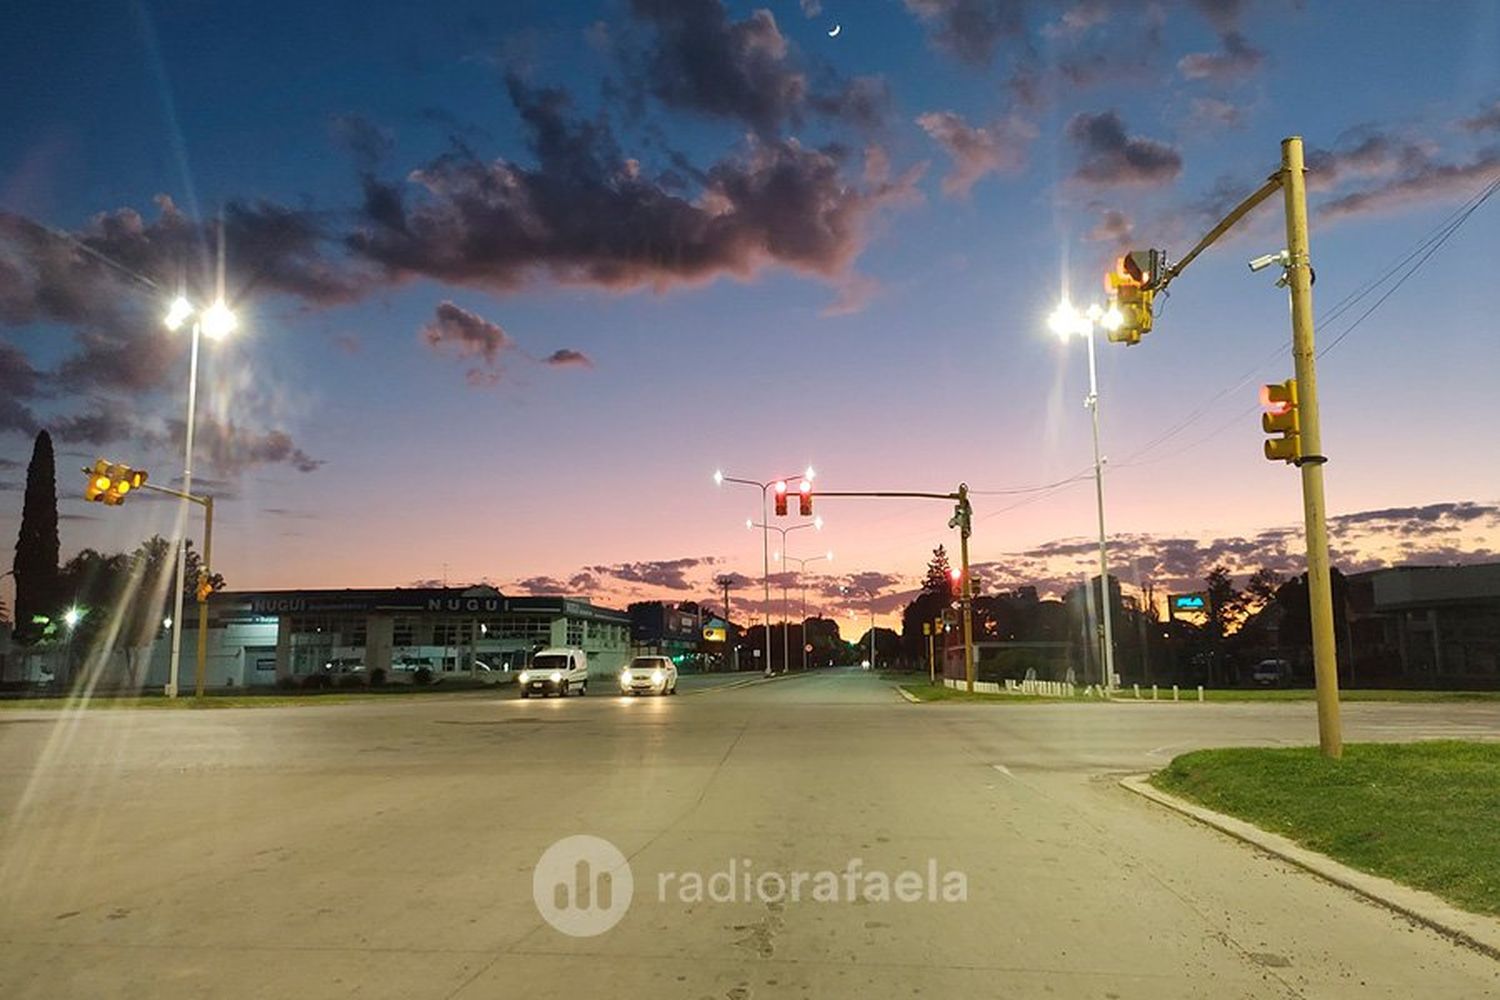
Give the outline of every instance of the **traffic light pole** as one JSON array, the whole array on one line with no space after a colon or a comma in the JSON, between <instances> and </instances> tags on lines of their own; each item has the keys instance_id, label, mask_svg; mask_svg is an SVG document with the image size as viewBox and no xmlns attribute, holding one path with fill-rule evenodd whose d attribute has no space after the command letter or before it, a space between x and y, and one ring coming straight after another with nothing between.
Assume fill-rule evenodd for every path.
<instances>
[{"instance_id":1,"label":"traffic light pole","mask_svg":"<svg viewBox=\"0 0 1500 1000\"><path fill-rule=\"evenodd\" d=\"M1280 166L1276 174L1229 213L1180 260L1168 267L1153 291L1161 291L1203 251L1255 207L1280 189L1283 195L1287 244L1284 262L1284 279L1289 288L1292 322L1292 345L1298 409L1298 444L1294 460L1301 474L1304 509L1310 613L1317 699L1320 750L1325 757L1342 757L1336 642L1334 632L1323 470L1320 418L1316 384L1312 284L1307 216L1304 151L1302 137L1292 136L1282 141Z\"/></svg>"},{"instance_id":2,"label":"traffic light pole","mask_svg":"<svg viewBox=\"0 0 1500 1000\"><path fill-rule=\"evenodd\" d=\"M198 617L195 682L195 698L202 698L205 689L208 619L207 590L205 586L212 579L212 544L213 500L212 496L200 496L143 482L139 487L203 506L205 512L204 545L197 587ZM177 688L177 661L181 636L186 543L179 545L180 563L177 592L174 597L174 613L172 629L173 662L168 697L175 697Z\"/></svg>"},{"instance_id":3,"label":"traffic light pole","mask_svg":"<svg viewBox=\"0 0 1500 1000\"><path fill-rule=\"evenodd\" d=\"M1298 462L1303 490L1311 622L1318 711L1320 749L1325 756L1338 759L1342 754L1342 743L1324 487L1320 421L1315 370L1314 328L1303 146L1300 136L1283 140L1281 168L1285 206L1288 259L1285 272L1290 287L1294 369L1297 380L1301 456Z\"/></svg>"},{"instance_id":4,"label":"traffic light pole","mask_svg":"<svg viewBox=\"0 0 1500 1000\"><path fill-rule=\"evenodd\" d=\"M946 500L956 502L955 513L948 526L960 529L962 586L961 599L965 663L966 691L973 693L976 670L973 645L971 608L972 602L972 589L969 567L968 541L971 530L972 513L966 484L960 483L957 492L947 493L897 491L820 491L815 494L820 499L835 497L881 498L909 499L913 498ZM874 635L873 603L872 604L871 644L873 665Z\"/></svg>"},{"instance_id":5,"label":"traffic light pole","mask_svg":"<svg viewBox=\"0 0 1500 1000\"><path fill-rule=\"evenodd\" d=\"M208 607L207 598L210 590L212 555L213 497L204 497L205 523L204 548L197 591L198 605L198 626L195 681L195 698L203 698L206 679L206 663L208 620Z\"/></svg>"}]
</instances>

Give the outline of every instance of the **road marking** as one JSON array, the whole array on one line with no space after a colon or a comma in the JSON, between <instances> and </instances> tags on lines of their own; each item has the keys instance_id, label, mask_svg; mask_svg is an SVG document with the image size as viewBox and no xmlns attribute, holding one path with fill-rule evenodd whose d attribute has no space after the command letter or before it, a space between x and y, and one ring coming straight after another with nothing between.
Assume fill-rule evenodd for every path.
<instances>
[{"instance_id":1,"label":"road marking","mask_svg":"<svg viewBox=\"0 0 1500 1000\"><path fill-rule=\"evenodd\" d=\"M992 767L996 770L1008 777L1015 778L1014 774L1003 764L993 764Z\"/></svg>"}]
</instances>

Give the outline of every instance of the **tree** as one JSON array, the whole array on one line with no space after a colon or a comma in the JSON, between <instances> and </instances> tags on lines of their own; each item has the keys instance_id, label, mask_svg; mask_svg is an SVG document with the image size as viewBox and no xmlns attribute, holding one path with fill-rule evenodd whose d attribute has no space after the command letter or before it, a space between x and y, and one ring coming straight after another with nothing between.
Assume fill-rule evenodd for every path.
<instances>
[{"instance_id":1,"label":"tree","mask_svg":"<svg viewBox=\"0 0 1500 1000\"><path fill-rule=\"evenodd\" d=\"M928 565L922 587L922 593L941 598L945 602L950 599L952 588L951 566L944 547L941 543L933 552L933 556Z\"/></svg>"},{"instance_id":2,"label":"tree","mask_svg":"<svg viewBox=\"0 0 1500 1000\"><path fill-rule=\"evenodd\" d=\"M1245 588L1244 597L1248 611L1251 606L1257 611L1271 605L1275 600L1277 591L1285 581L1277 572L1267 568L1260 568L1252 575Z\"/></svg>"},{"instance_id":3,"label":"tree","mask_svg":"<svg viewBox=\"0 0 1500 1000\"><path fill-rule=\"evenodd\" d=\"M16 636L23 642L33 641L40 636L40 630L33 626L33 616L52 616L56 610L60 540L58 530L55 459L51 438L47 431L43 430L37 434L28 470L21 523L14 562Z\"/></svg>"},{"instance_id":4,"label":"tree","mask_svg":"<svg viewBox=\"0 0 1500 1000\"><path fill-rule=\"evenodd\" d=\"M1205 578L1206 591L1208 596L1208 623L1211 631L1216 638L1221 638L1239 621L1244 605L1244 596L1234 585L1229 570L1220 564L1213 567Z\"/></svg>"}]
</instances>

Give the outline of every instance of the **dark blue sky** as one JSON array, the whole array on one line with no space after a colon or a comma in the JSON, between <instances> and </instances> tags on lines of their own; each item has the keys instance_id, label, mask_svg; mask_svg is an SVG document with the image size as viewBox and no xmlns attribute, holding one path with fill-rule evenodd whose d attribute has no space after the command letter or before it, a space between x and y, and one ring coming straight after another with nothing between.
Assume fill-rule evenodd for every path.
<instances>
[{"instance_id":1,"label":"dark blue sky","mask_svg":"<svg viewBox=\"0 0 1500 1000\"><path fill-rule=\"evenodd\" d=\"M47 425L72 457L103 453L170 470L185 367L181 343L155 328L161 298L184 272L197 283L215 217L226 218L226 284L245 323L235 341L204 351L204 455L225 503L226 572L242 585L384 584L448 574L598 593L698 592L717 571L758 572L758 543L740 527L754 497L710 492L714 467L754 477L816 463L829 488L1009 488L1064 479L1089 465L1081 344L1067 351L1045 333L1044 318L1065 287L1079 302L1098 296L1101 268L1127 244L1178 252L1275 168L1280 138L1298 132L1310 146L1320 315L1396 261L1500 173L1500 4L1016 3L981 0L738 3L623 0L614 3L29 5L11 20L0 46L8 115L0 153L0 460L24 463L34 428ZM1255 385L1289 376L1285 296L1243 262L1282 243L1275 203L1183 277L1145 344L1100 350L1112 527L1152 574L1186 574L1183 539L1198 563L1234 552L1220 542L1300 520L1296 476L1259 458ZM1351 561L1481 553L1496 546L1496 449L1494 274L1500 255L1492 201L1323 363L1331 509L1393 509L1388 532L1349 531ZM1084 567L1045 545L1090 531L1092 492L1070 487L1001 513L1026 495L981 500L977 557L1005 572L1059 579ZM896 594L943 536L946 513L910 504L877 508L828 505L826 537L842 573L873 572ZM100 513L68 500L64 546L123 547L164 521L165 504ZM159 284L155 289L96 263L32 223L70 234ZM1490 504L1482 516L1401 513L1464 499ZM1301 547L1267 541L1266 561L1290 560ZM14 489L0 492L0 519L19 513ZM1327 344L1373 301L1326 327Z\"/></svg>"}]
</instances>

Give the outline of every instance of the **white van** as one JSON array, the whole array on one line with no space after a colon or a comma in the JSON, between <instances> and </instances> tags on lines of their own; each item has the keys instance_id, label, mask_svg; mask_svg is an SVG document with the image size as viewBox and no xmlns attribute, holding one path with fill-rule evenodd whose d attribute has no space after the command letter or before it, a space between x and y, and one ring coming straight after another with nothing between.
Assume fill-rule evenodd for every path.
<instances>
[{"instance_id":1,"label":"white van","mask_svg":"<svg viewBox=\"0 0 1500 1000\"><path fill-rule=\"evenodd\" d=\"M566 696L574 691L581 695L587 694L588 669L586 652L578 648L545 648L534 654L530 667L520 673L517 679L522 698L528 698L534 694L545 696L550 693Z\"/></svg>"}]
</instances>

